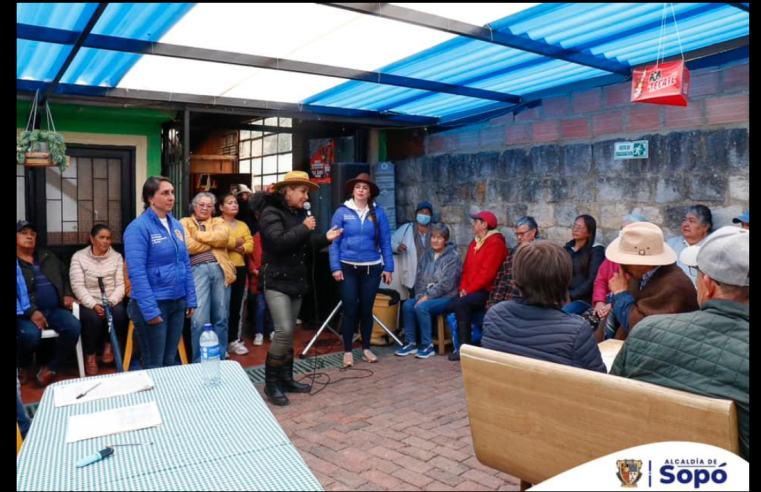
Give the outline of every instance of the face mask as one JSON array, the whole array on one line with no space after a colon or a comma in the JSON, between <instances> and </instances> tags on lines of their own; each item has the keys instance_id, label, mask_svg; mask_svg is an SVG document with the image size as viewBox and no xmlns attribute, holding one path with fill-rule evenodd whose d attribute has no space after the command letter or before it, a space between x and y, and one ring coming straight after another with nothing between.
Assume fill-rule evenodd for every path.
<instances>
[{"instance_id":1,"label":"face mask","mask_svg":"<svg viewBox=\"0 0 761 492\"><path fill-rule=\"evenodd\" d=\"M418 214L416 217L417 222L422 225L424 226L429 224L431 220L431 216L430 216L423 214Z\"/></svg>"}]
</instances>

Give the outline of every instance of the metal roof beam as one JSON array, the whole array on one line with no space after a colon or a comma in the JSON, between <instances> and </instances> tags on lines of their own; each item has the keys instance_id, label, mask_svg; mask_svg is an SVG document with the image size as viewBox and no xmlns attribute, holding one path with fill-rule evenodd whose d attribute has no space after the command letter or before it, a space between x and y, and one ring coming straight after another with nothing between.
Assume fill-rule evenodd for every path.
<instances>
[{"instance_id":1,"label":"metal roof beam","mask_svg":"<svg viewBox=\"0 0 761 492\"><path fill-rule=\"evenodd\" d=\"M407 23L470 38L485 42L504 46L605 71L622 75L630 75L630 67L626 64L600 56L559 47L543 42L530 39L501 31L495 31L487 27L482 27L443 17L389 4L367 3L320 3L324 5Z\"/></svg>"},{"instance_id":2,"label":"metal roof beam","mask_svg":"<svg viewBox=\"0 0 761 492\"><path fill-rule=\"evenodd\" d=\"M109 36L90 34L80 45L89 48L128 53L219 63L332 77L428 91L510 103L520 103L520 97L515 95L465 86L372 71L365 71L299 61L192 47ZM17 23L17 38L47 43L68 44L76 34L69 31Z\"/></svg>"},{"instance_id":3,"label":"metal roof beam","mask_svg":"<svg viewBox=\"0 0 761 492\"><path fill-rule=\"evenodd\" d=\"M728 3L726 4L732 6L749 13L749 4L741 3Z\"/></svg>"},{"instance_id":4,"label":"metal roof beam","mask_svg":"<svg viewBox=\"0 0 761 492\"><path fill-rule=\"evenodd\" d=\"M114 101L149 101L162 103L205 106L223 113L227 110L259 110L283 113L299 118L305 115L330 116L359 119L367 123L377 125L435 125L439 118L411 115L382 113L371 111L294 103L290 103L188 94L113 88L72 84L58 84L53 90L53 94L107 98ZM17 79L17 91L32 92L39 90L47 90L49 83Z\"/></svg>"},{"instance_id":5,"label":"metal roof beam","mask_svg":"<svg viewBox=\"0 0 761 492\"><path fill-rule=\"evenodd\" d=\"M78 34L73 44L73 47L54 79L40 99L39 104L43 105L62 78L73 61L97 22L100 18L109 4L107 3L99 3L92 15L88 21L82 32Z\"/></svg>"}]
</instances>

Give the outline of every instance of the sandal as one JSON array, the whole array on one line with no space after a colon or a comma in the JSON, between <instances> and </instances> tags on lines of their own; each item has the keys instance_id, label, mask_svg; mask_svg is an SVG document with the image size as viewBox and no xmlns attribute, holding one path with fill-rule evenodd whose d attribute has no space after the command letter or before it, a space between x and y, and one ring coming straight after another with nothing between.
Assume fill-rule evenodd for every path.
<instances>
[{"instance_id":1,"label":"sandal","mask_svg":"<svg viewBox=\"0 0 761 492\"><path fill-rule=\"evenodd\" d=\"M362 360L369 363L376 363L378 360L377 356L368 349L364 349L366 350L363 350Z\"/></svg>"},{"instance_id":2,"label":"sandal","mask_svg":"<svg viewBox=\"0 0 761 492\"><path fill-rule=\"evenodd\" d=\"M354 367L353 355L351 352L345 352L343 357L342 368Z\"/></svg>"}]
</instances>

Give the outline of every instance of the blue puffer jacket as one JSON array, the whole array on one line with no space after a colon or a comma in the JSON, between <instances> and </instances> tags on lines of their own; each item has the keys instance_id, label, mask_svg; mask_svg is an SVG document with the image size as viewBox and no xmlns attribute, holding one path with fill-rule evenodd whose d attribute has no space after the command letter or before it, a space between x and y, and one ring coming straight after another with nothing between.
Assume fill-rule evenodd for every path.
<instances>
[{"instance_id":1,"label":"blue puffer jacket","mask_svg":"<svg viewBox=\"0 0 761 492\"><path fill-rule=\"evenodd\" d=\"M484 320L482 346L486 348L545 361L602 372L607 372L590 325L579 316L565 313L557 309L547 309L526 304L520 297L515 299L497 304L488 311Z\"/></svg>"},{"instance_id":2,"label":"blue puffer jacket","mask_svg":"<svg viewBox=\"0 0 761 492\"><path fill-rule=\"evenodd\" d=\"M136 301L146 321L153 319L161 315L156 301L185 299L186 308L197 308L197 301L195 287L183 227L181 223L168 214L169 225L174 234L170 235L154 211L150 208L128 226L124 235L125 254L129 278L132 285L132 299Z\"/></svg>"},{"instance_id":3,"label":"blue puffer jacket","mask_svg":"<svg viewBox=\"0 0 761 492\"><path fill-rule=\"evenodd\" d=\"M333 217L331 227L343 228L343 234L330 245L330 263L332 272L341 270L341 261L360 263L364 263L376 261L381 258L382 253L384 265L383 272L394 272L394 264L389 223L384 210L376 204L375 208L378 221L380 237L380 253L376 244L375 224L367 217L363 223L357 213L344 205L338 208Z\"/></svg>"}]
</instances>

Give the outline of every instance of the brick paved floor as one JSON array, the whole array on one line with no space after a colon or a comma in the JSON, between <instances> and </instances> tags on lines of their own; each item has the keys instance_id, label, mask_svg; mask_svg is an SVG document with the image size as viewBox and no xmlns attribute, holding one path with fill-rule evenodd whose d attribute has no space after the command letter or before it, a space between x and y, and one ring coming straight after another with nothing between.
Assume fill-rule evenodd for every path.
<instances>
[{"instance_id":1,"label":"brick paved floor","mask_svg":"<svg viewBox=\"0 0 761 492\"><path fill-rule=\"evenodd\" d=\"M447 361L446 357L437 356L424 360L387 356L380 358L378 364L356 363L356 369L371 369L375 374L364 380L347 380L332 384L316 395L290 395L291 406L270 408L322 485L327 490L519 490L518 479L484 466L477 461L473 448L459 364ZM321 370L335 380L368 374L362 371Z\"/></svg>"}]
</instances>

